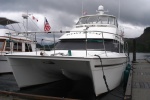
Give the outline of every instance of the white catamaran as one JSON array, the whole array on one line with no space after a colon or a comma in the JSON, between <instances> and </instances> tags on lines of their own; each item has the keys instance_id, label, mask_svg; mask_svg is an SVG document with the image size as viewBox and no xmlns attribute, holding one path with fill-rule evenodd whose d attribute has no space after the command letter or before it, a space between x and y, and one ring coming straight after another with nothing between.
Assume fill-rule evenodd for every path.
<instances>
[{"instance_id":1,"label":"white catamaran","mask_svg":"<svg viewBox=\"0 0 150 100\"><path fill-rule=\"evenodd\" d=\"M93 84L95 95L98 96L98 95L113 89L119 85L127 62L127 57L124 52L124 42L120 32L118 29L118 24L115 16L106 14L105 15L103 6L99 6L97 14L93 15L85 15L81 17L78 22L75 26L71 31L67 31L64 35L59 38L60 41L57 43L53 50L41 52L39 51L33 52L15 53L6 55L13 70L14 75L19 87L24 87L51 82L52 82L66 78L70 79L75 80L81 79L86 77L90 78Z\"/></svg>"}]
</instances>

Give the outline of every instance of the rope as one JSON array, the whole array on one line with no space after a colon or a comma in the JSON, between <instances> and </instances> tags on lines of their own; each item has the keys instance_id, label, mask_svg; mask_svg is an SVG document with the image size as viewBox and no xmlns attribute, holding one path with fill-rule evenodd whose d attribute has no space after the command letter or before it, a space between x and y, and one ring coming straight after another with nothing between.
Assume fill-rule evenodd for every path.
<instances>
[{"instance_id":1,"label":"rope","mask_svg":"<svg viewBox=\"0 0 150 100\"><path fill-rule=\"evenodd\" d=\"M100 61L102 68L103 77L108 93L110 91L109 87L107 83L106 78L103 67L102 61L100 56L98 55L93 55L96 56L100 59Z\"/></svg>"},{"instance_id":2,"label":"rope","mask_svg":"<svg viewBox=\"0 0 150 100\"><path fill-rule=\"evenodd\" d=\"M107 83L106 78L103 67L102 60L100 56L98 55L93 55L96 56L100 59L100 62L102 67L103 77L108 93L109 91L111 95L115 96L116 97L124 99L123 98L123 97L116 95L110 92L110 91L109 87Z\"/></svg>"}]
</instances>

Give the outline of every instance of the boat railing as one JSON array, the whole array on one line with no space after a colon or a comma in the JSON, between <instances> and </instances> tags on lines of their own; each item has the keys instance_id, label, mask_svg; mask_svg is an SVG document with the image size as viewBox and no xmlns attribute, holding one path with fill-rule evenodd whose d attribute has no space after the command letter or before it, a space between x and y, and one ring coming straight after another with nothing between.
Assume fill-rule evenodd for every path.
<instances>
[{"instance_id":1,"label":"boat railing","mask_svg":"<svg viewBox=\"0 0 150 100\"><path fill-rule=\"evenodd\" d=\"M107 57L107 53L104 40L106 39L104 35L107 34L109 34L113 36L113 40L116 40L117 42L118 45L119 43L119 54L120 52L120 45L122 41L120 40L124 37L123 36L118 34L109 32L101 31L90 31L86 30L88 29L88 26L85 30L81 31L61 31L63 30L57 31L43 32L22 32L22 34L34 34L34 40L37 44L38 43L37 40L41 38L36 36L38 35L36 34L42 34L40 33L44 34L44 33L48 34L52 34L52 36L53 40L45 39L42 38L41 40L41 44L45 44L42 42L46 41L53 42L53 48L51 47L49 47L49 49L54 51L54 56L56 52L56 50L55 46L57 42L56 43L56 38L55 34L60 33L71 33L76 32L81 33L85 33L85 42L86 40L85 44L86 50L85 49L86 53L86 57L87 56L88 48L87 46L88 42L88 34L86 33L91 32L95 32L100 33L102 37L101 38L103 41L102 45L103 43L103 49L105 52L105 53ZM45 52L46 49L44 45L42 47L44 48L40 50L44 50ZM35 51L36 49L36 55L37 53L37 45L36 47Z\"/></svg>"},{"instance_id":2,"label":"boat railing","mask_svg":"<svg viewBox=\"0 0 150 100\"><path fill-rule=\"evenodd\" d=\"M30 45L29 44L35 43L33 39L31 39L31 36L26 37L24 36L25 34L20 35L22 34L20 33L15 34L15 35L10 32L5 34L9 35L7 36L6 37L6 41L4 50L7 51L12 54L14 52L21 52L19 51L23 52L27 50L28 52L32 51L30 49ZM27 47L26 46L23 51L22 47L22 43L25 43ZM21 46L18 45L21 43Z\"/></svg>"}]
</instances>

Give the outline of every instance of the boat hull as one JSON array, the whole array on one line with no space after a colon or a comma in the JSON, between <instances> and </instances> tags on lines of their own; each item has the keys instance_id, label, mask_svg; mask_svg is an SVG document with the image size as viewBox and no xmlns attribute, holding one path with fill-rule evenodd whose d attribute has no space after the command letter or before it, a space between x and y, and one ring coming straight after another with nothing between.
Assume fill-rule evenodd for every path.
<instances>
[{"instance_id":1,"label":"boat hull","mask_svg":"<svg viewBox=\"0 0 150 100\"><path fill-rule=\"evenodd\" d=\"M103 93L108 92L108 89L111 90L115 88L120 85L120 83L123 77L123 72L125 68L125 64L126 66L125 62L124 64L122 64L114 66L108 67L104 67L104 74L106 78L106 83L105 82L103 76L102 70L96 70L92 71L93 78L93 82L96 96L97 96ZM107 82L108 86L108 88L107 90L106 84Z\"/></svg>"},{"instance_id":2,"label":"boat hull","mask_svg":"<svg viewBox=\"0 0 150 100\"><path fill-rule=\"evenodd\" d=\"M8 73L12 72L12 69L8 62L6 57L2 55L0 55L0 73Z\"/></svg>"},{"instance_id":3,"label":"boat hull","mask_svg":"<svg viewBox=\"0 0 150 100\"><path fill-rule=\"evenodd\" d=\"M97 96L107 91L106 85L103 78L102 67L100 61L100 59L96 58L73 57L65 57L45 56L30 56L21 56L17 55L19 56L8 56L8 59L12 67L14 75L19 87L24 87L41 84L51 82L57 81L65 78L69 78L73 80L78 80L86 77L90 78L93 83L94 90L96 95ZM120 83L122 76L124 70L126 65L126 57L121 57L119 58L101 58L105 76L106 76L106 80L110 90L111 90L118 86Z\"/></svg>"}]
</instances>

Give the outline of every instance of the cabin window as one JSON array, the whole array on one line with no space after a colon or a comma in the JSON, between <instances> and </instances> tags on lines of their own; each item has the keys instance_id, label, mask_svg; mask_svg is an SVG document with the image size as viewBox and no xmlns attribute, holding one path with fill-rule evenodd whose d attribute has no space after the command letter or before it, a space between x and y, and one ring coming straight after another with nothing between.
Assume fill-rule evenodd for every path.
<instances>
[{"instance_id":1,"label":"cabin window","mask_svg":"<svg viewBox=\"0 0 150 100\"><path fill-rule=\"evenodd\" d=\"M22 51L22 43L20 42L14 42L13 51Z\"/></svg>"},{"instance_id":2,"label":"cabin window","mask_svg":"<svg viewBox=\"0 0 150 100\"><path fill-rule=\"evenodd\" d=\"M115 22L115 24L118 28L118 23L116 19Z\"/></svg>"},{"instance_id":3,"label":"cabin window","mask_svg":"<svg viewBox=\"0 0 150 100\"><path fill-rule=\"evenodd\" d=\"M115 25L115 23L114 18L110 17L109 18L109 24Z\"/></svg>"},{"instance_id":4,"label":"cabin window","mask_svg":"<svg viewBox=\"0 0 150 100\"><path fill-rule=\"evenodd\" d=\"M100 16L98 18L98 23L101 24L108 24L108 17Z\"/></svg>"},{"instance_id":5,"label":"cabin window","mask_svg":"<svg viewBox=\"0 0 150 100\"><path fill-rule=\"evenodd\" d=\"M5 40L3 39L1 40L0 41L0 50L2 51L4 47Z\"/></svg>"},{"instance_id":6,"label":"cabin window","mask_svg":"<svg viewBox=\"0 0 150 100\"><path fill-rule=\"evenodd\" d=\"M104 39L106 40L100 39L88 39L87 42L87 46L86 45L86 41L85 39L82 39L78 40L63 40L59 41L55 47L56 50L85 50L86 48L86 46L88 50L99 50L104 51L104 47L103 43L105 43L105 47L106 51L119 52L119 46L117 47L116 48L113 44L113 40L111 39Z\"/></svg>"},{"instance_id":7,"label":"cabin window","mask_svg":"<svg viewBox=\"0 0 150 100\"><path fill-rule=\"evenodd\" d=\"M88 22L90 24L91 24L94 23L92 24L97 23L98 17L99 16L92 16L94 17L89 17Z\"/></svg>"},{"instance_id":8,"label":"cabin window","mask_svg":"<svg viewBox=\"0 0 150 100\"><path fill-rule=\"evenodd\" d=\"M95 15L97 16L89 16L81 17L78 22L77 25L84 24L96 24L94 23L103 24L107 24L116 25L117 24L115 18L116 17L110 16L106 16L102 15L104 16L100 15Z\"/></svg>"},{"instance_id":9,"label":"cabin window","mask_svg":"<svg viewBox=\"0 0 150 100\"><path fill-rule=\"evenodd\" d=\"M10 42L8 41L6 41L6 44L5 51L10 51Z\"/></svg>"},{"instance_id":10,"label":"cabin window","mask_svg":"<svg viewBox=\"0 0 150 100\"><path fill-rule=\"evenodd\" d=\"M32 52L31 44L29 44L25 43L25 52Z\"/></svg>"},{"instance_id":11,"label":"cabin window","mask_svg":"<svg viewBox=\"0 0 150 100\"><path fill-rule=\"evenodd\" d=\"M87 24L87 21L89 17L84 17L80 18L77 24L77 25L80 24Z\"/></svg>"}]
</instances>

